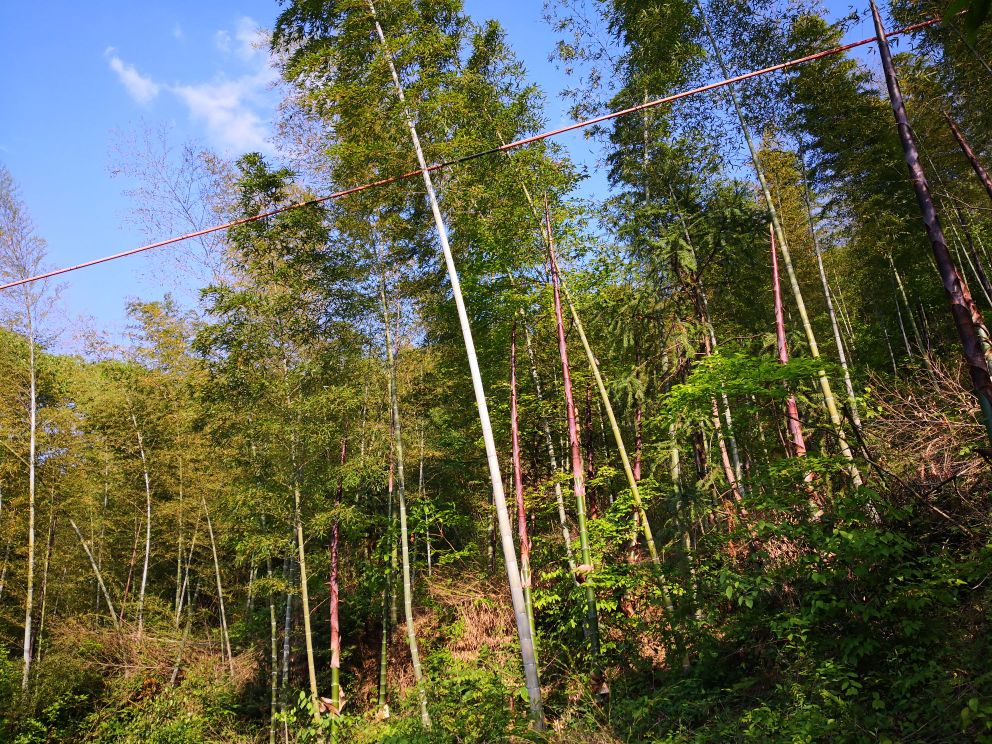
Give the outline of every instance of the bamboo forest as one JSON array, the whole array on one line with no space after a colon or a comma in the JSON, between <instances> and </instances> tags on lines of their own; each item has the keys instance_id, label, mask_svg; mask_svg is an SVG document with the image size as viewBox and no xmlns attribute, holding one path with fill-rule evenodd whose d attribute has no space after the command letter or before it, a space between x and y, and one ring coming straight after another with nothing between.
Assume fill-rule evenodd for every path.
<instances>
[{"instance_id":1,"label":"bamboo forest","mask_svg":"<svg viewBox=\"0 0 992 744\"><path fill-rule=\"evenodd\" d=\"M150 243L99 247L80 265L54 260L19 169L0 163L0 742L203 742L992 742L992 337L992 27L988 0L895 0L842 7L820 0L570 0L516 4L537 20L542 70L520 60L523 41L460 0L278 0L261 37L275 95L271 147L232 153L194 142L176 146L137 128L110 165L130 221ZM68 328L66 288L107 284L106 273L137 255L189 283L189 292L131 290L123 332ZM148 81L107 50L108 65L149 97L178 90Z\"/></svg>"}]
</instances>

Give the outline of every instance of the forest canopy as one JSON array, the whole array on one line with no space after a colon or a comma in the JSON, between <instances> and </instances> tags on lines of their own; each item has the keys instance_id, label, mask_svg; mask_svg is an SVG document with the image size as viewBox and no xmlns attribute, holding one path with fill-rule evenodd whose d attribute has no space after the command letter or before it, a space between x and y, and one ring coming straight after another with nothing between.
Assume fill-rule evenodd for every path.
<instances>
[{"instance_id":1,"label":"forest canopy","mask_svg":"<svg viewBox=\"0 0 992 744\"><path fill-rule=\"evenodd\" d=\"M282 98L272 152L225 157L192 142L172 151L146 132L114 169L131 183L132 218L150 235L196 233L196 238L158 249L164 265L201 281L192 300L168 294L131 300L125 338L90 331L80 350L66 351L60 281L94 280L101 267L48 279L48 246L12 173L0 163L0 718L2 742L459 742L992 741L992 675L988 607L992 597L992 341L984 315L992 312L992 37L985 3L898 0L835 19L818 0L549 1L543 31L575 119L597 119L584 129L608 188L588 189L590 173L550 131L547 97L497 21L470 17L460 0L283 0L267 39ZM874 34L856 47L840 47L861 20Z\"/></svg>"}]
</instances>

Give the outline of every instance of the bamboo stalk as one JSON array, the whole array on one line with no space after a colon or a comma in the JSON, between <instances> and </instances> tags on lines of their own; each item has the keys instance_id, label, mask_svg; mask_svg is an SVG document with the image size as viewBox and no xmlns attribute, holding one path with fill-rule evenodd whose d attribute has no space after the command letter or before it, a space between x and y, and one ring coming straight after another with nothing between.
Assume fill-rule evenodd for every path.
<instances>
[{"instance_id":1,"label":"bamboo stalk","mask_svg":"<svg viewBox=\"0 0 992 744\"><path fill-rule=\"evenodd\" d=\"M758 153L740 107L734 86L731 82L727 87L727 93L740 125L776 236L778 245L807 340L811 356L815 359L820 359L819 347L806 308L783 229L758 157ZM816 373L824 402L841 454L848 464L848 470L853 484L857 487L863 486L863 480L845 435L841 418L826 371L822 368ZM697 6L716 59L725 77L730 77L701 1L697 0Z\"/></svg>"},{"instance_id":2,"label":"bamboo stalk","mask_svg":"<svg viewBox=\"0 0 992 744\"><path fill-rule=\"evenodd\" d=\"M568 523L561 484L558 478L559 472L559 467L549 419L543 405L544 399L530 330L525 321L523 324L531 374L535 387L536 395L541 414L542 427L544 434L546 447L552 474L555 479L553 488L555 495L560 527L565 548L567 561L572 581L576 583L576 565L571 542L572 540Z\"/></svg>"},{"instance_id":3,"label":"bamboo stalk","mask_svg":"<svg viewBox=\"0 0 992 744\"><path fill-rule=\"evenodd\" d=\"M925 228L944 287L975 391L981 407L987 432L992 442L992 384L985 352L988 347L988 329L981 314L950 255L944 234L920 160L919 153L912 133L879 11L873 0L871 6L883 70L898 132Z\"/></svg>"},{"instance_id":4,"label":"bamboo stalk","mask_svg":"<svg viewBox=\"0 0 992 744\"><path fill-rule=\"evenodd\" d=\"M543 731L545 727L542 697L534 649L532 629L528 618L513 540L512 528L500 471L496 446L472 332L445 226L431 176L421 145L418 132L406 103L403 87L372 0L367 0L374 27L390 71L398 101L403 109L412 144L423 178L443 255L461 329L482 431L504 561L518 633L532 723L536 730Z\"/></svg>"},{"instance_id":5,"label":"bamboo stalk","mask_svg":"<svg viewBox=\"0 0 992 744\"><path fill-rule=\"evenodd\" d=\"M967 140L961 132L956 123L951 117L948 112L944 111L943 114L955 139L986 191L991 201L992 199L992 178L986 170L975 154Z\"/></svg>"},{"instance_id":6,"label":"bamboo stalk","mask_svg":"<svg viewBox=\"0 0 992 744\"><path fill-rule=\"evenodd\" d=\"M404 609L408 642L419 702L421 722L425 729L431 729L432 723L428 710L424 678L416 635L413 614L411 573L408 535L402 433L398 399L396 365L393 345L391 337L389 311L386 297L385 280L384 275L380 285L389 373L389 381L391 408L396 455L396 475L401 547Z\"/></svg>"},{"instance_id":7,"label":"bamboo stalk","mask_svg":"<svg viewBox=\"0 0 992 744\"><path fill-rule=\"evenodd\" d=\"M120 628L120 622L101 572L90 548L87 544L81 532L75 522L70 518L69 520L70 524L77 536L90 563L99 586L100 590L107 605L111 620L115 628Z\"/></svg>"},{"instance_id":8,"label":"bamboo stalk","mask_svg":"<svg viewBox=\"0 0 992 744\"><path fill-rule=\"evenodd\" d=\"M586 500L584 470L577 426L576 411L562 311L560 275L555 257L549 215L546 208L547 239L558 344L562 370L562 386L564 391L573 483L573 493L576 504L576 515L582 564L576 570L582 572L582 576L577 578L583 585L586 597L586 629L595 666L600 652L598 610L594 586L590 580L590 575L594 571L586 526Z\"/></svg>"},{"instance_id":9,"label":"bamboo stalk","mask_svg":"<svg viewBox=\"0 0 992 744\"><path fill-rule=\"evenodd\" d=\"M527 519L522 472L519 429L516 368L516 321L514 320L511 330L510 371L510 379L511 399L510 403L511 441L514 491L516 499L518 536L520 549L521 580L528 614L532 629L535 628L531 588L530 557L530 542L527 527ZM538 653L535 633L535 659Z\"/></svg>"},{"instance_id":10,"label":"bamboo stalk","mask_svg":"<svg viewBox=\"0 0 992 744\"><path fill-rule=\"evenodd\" d=\"M782 365L789 363L789 358L779 277L779 273L774 229L770 224L770 243L772 260L774 311L778 359ZM807 451L795 396L790 393L786 399L786 415L788 428L796 457L805 457Z\"/></svg>"},{"instance_id":11,"label":"bamboo stalk","mask_svg":"<svg viewBox=\"0 0 992 744\"><path fill-rule=\"evenodd\" d=\"M841 365L853 425L860 431L862 426L846 353L830 288L828 283L821 251L813 218L812 208L809 185L806 179L805 164L801 159L800 166L802 170L803 193L809 229L820 278L839 360Z\"/></svg>"}]
</instances>

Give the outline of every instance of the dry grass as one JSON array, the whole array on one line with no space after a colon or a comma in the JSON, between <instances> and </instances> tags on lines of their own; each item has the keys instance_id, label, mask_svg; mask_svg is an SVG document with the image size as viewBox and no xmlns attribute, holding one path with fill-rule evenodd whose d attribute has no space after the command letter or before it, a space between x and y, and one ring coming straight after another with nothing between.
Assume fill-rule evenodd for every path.
<instances>
[{"instance_id":1,"label":"dry grass","mask_svg":"<svg viewBox=\"0 0 992 744\"><path fill-rule=\"evenodd\" d=\"M254 652L245 652L236 656L230 666L220 658L218 646L191 638L183 645L180 633L165 633L147 628L139 634L135 625L125 625L119 630L93 624L91 618L65 618L53 628L51 653L65 653L79 658L84 666L106 676L120 676L126 679L158 680L162 684L170 680L182 646L179 680L193 669L197 675L231 683L235 689L243 689L255 676L258 660Z\"/></svg>"}]
</instances>

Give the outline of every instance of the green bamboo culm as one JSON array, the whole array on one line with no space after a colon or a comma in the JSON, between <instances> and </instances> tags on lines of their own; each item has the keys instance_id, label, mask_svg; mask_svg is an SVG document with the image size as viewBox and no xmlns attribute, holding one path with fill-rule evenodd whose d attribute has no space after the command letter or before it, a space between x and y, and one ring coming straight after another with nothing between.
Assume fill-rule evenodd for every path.
<instances>
[{"instance_id":1,"label":"green bamboo culm","mask_svg":"<svg viewBox=\"0 0 992 744\"><path fill-rule=\"evenodd\" d=\"M598 361L592 351L582 324L567 286L561 281L562 287L575 327L578 332L600 395L603 402L616 444L620 454L623 467L639 517L644 538L653 564L657 567L661 566L660 558L636 480L615 414L599 369ZM661 588L666 611L672 616L674 612L674 608L670 593L663 582Z\"/></svg>"},{"instance_id":2,"label":"green bamboo culm","mask_svg":"<svg viewBox=\"0 0 992 744\"><path fill-rule=\"evenodd\" d=\"M396 366L385 287L385 280L383 276L380 289L383 313L387 359L389 370L389 386L396 457L396 484L397 488L402 562L403 597L408 642L419 702L421 722L425 729L430 729L432 725L427 706L426 692L413 617L412 588L406 506L402 436L397 387Z\"/></svg>"}]
</instances>

